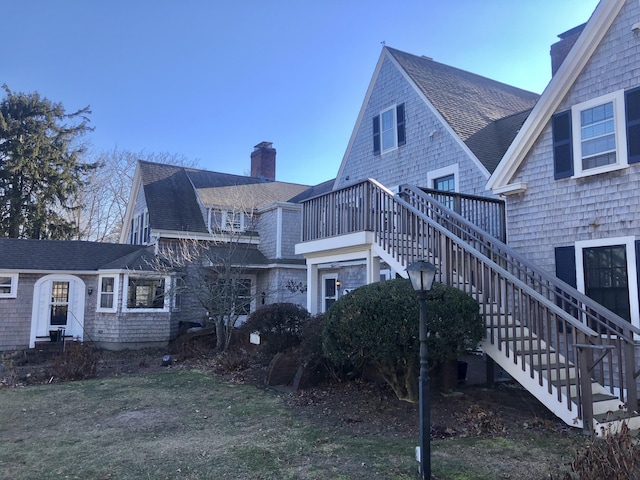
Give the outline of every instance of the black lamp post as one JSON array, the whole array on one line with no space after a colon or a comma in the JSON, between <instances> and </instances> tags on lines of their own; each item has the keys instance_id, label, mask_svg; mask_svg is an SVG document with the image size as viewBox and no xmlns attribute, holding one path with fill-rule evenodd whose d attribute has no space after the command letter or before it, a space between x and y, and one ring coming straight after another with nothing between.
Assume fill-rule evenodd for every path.
<instances>
[{"instance_id":1,"label":"black lamp post","mask_svg":"<svg viewBox=\"0 0 640 480\"><path fill-rule=\"evenodd\" d=\"M421 476L422 480L431 480L430 432L430 381L428 373L428 349L427 345L428 329L426 314L426 294L431 288L438 268L426 260L417 260L406 269L419 301L419 309L420 313L419 324L420 358L419 397L420 447L419 458Z\"/></svg>"}]
</instances>

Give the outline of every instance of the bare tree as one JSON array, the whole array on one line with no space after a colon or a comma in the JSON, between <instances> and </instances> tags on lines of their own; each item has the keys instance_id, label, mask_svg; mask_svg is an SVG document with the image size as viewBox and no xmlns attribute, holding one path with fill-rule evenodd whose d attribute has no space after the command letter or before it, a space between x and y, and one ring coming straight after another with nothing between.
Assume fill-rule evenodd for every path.
<instances>
[{"instance_id":1,"label":"bare tree","mask_svg":"<svg viewBox=\"0 0 640 480\"><path fill-rule=\"evenodd\" d=\"M92 172L85 187L77 193L74 202L77 207L71 213L71 219L77 227L77 239L105 242L118 242L132 186L133 178L138 160L160 163L193 167L197 166L197 161L192 161L179 154L157 153L142 151L136 153L125 150L119 150L116 146L113 150L101 152L93 156L92 161L99 165L98 169Z\"/></svg>"},{"instance_id":2,"label":"bare tree","mask_svg":"<svg viewBox=\"0 0 640 480\"><path fill-rule=\"evenodd\" d=\"M210 239L204 240L194 240L184 239L171 242L163 241L159 248L154 268L175 274L178 278L173 294L181 298L183 310L205 312L214 325L216 332L216 347L221 351L226 349L230 343L233 330L241 318L249 314L251 304L257 300L257 293L249 278L249 266L258 249L250 240L255 234L256 215L254 206L248 204L246 196L237 195L228 205L222 207L213 215Z\"/></svg>"}]
</instances>

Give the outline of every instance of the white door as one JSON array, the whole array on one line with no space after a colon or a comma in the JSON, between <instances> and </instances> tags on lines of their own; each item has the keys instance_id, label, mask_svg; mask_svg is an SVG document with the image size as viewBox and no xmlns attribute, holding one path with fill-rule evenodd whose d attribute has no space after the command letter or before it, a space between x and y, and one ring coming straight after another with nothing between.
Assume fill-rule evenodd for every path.
<instances>
[{"instance_id":1,"label":"white door","mask_svg":"<svg viewBox=\"0 0 640 480\"><path fill-rule=\"evenodd\" d=\"M32 318L30 342L31 347L35 347L35 342L49 339L49 331L56 331L60 328L65 329L65 336L80 340L84 338L84 314L86 289L85 284L80 278L70 275L48 275L35 282L32 309Z\"/></svg>"}]
</instances>

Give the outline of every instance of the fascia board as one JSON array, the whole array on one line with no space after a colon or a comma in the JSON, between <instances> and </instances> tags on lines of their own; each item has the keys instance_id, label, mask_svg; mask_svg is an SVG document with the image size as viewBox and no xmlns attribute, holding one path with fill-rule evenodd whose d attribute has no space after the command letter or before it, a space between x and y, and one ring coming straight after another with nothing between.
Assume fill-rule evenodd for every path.
<instances>
[{"instance_id":1,"label":"fascia board","mask_svg":"<svg viewBox=\"0 0 640 480\"><path fill-rule=\"evenodd\" d=\"M137 197L142 184L140 169L140 162L138 161L135 171L132 183L132 187L126 209L120 236L119 243L128 243L128 235Z\"/></svg>"},{"instance_id":2,"label":"fascia board","mask_svg":"<svg viewBox=\"0 0 640 480\"><path fill-rule=\"evenodd\" d=\"M546 126L549 120L571 88L582 70L600 43L624 4L626 0L611 0L600 2L571 51L547 86L514 140L509 147L496 169L487 182L485 189L495 190L505 187L515 174L532 146Z\"/></svg>"},{"instance_id":3,"label":"fascia board","mask_svg":"<svg viewBox=\"0 0 640 480\"><path fill-rule=\"evenodd\" d=\"M375 85L379 76L382 65L384 60L387 56L391 57L386 47L383 47L371 80L366 93L353 130L351 135L335 180L333 188L335 190L338 186L343 174L348 159L356 137L360 129L364 115Z\"/></svg>"}]
</instances>

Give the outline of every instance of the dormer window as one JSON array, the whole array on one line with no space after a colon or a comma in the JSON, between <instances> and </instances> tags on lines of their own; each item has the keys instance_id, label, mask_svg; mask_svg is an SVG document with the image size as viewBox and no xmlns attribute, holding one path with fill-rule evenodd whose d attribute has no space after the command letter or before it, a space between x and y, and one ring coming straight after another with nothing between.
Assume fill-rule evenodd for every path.
<instances>
[{"instance_id":1,"label":"dormer window","mask_svg":"<svg viewBox=\"0 0 640 480\"><path fill-rule=\"evenodd\" d=\"M383 111L378 115L374 116L373 121L373 147L374 155L376 155L390 151L406 143L405 126L405 106L404 103L389 108Z\"/></svg>"},{"instance_id":2,"label":"dormer window","mask_svg":"<svg viewBox=\"0 0 640 480\"><path fill-rule=\"evenodd\" d=\"M225 211L222 215L222 229L226 231L237 232L245 230L245 216L243 212L229 211Z\"/></svg>"}]
</instances>

